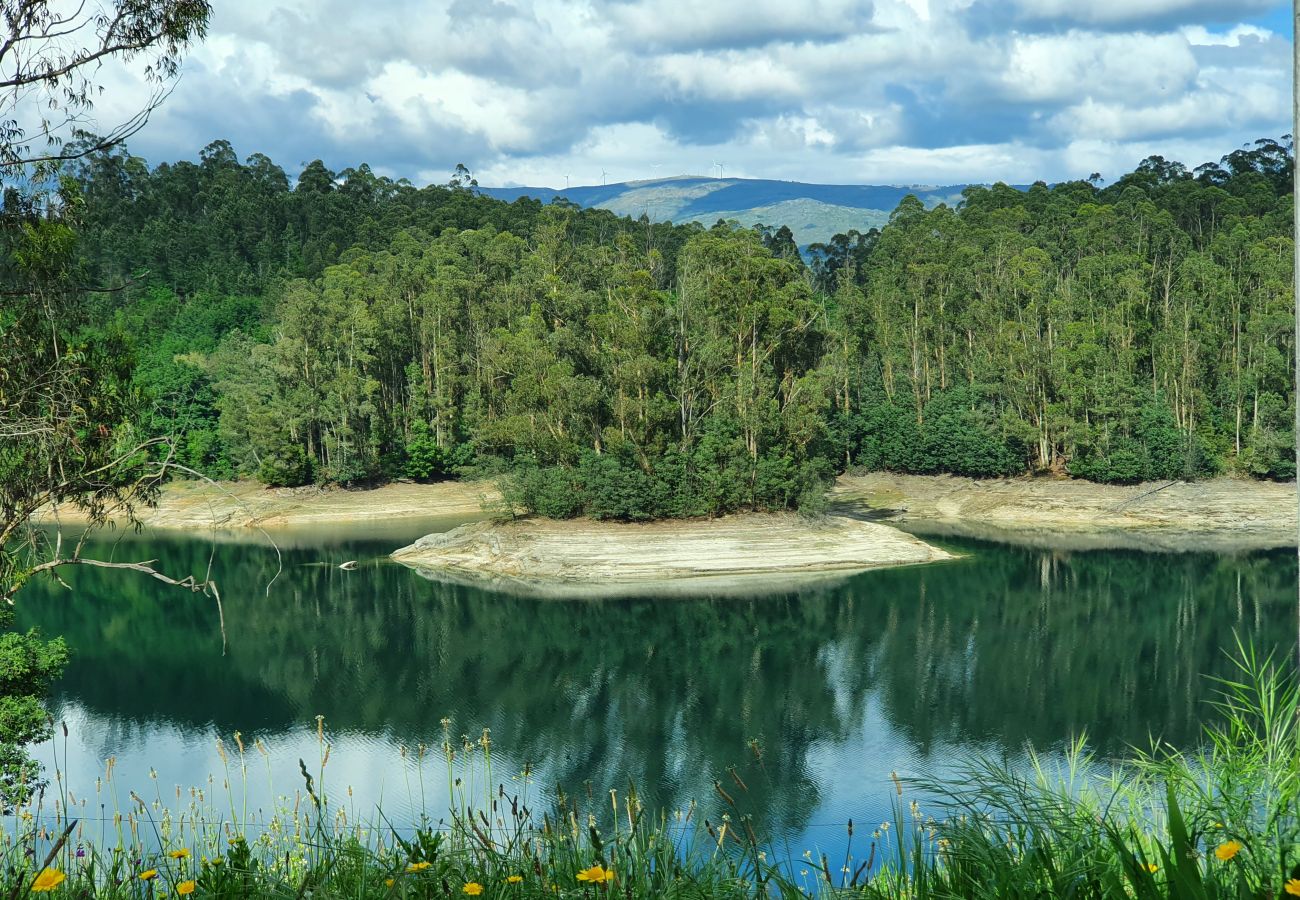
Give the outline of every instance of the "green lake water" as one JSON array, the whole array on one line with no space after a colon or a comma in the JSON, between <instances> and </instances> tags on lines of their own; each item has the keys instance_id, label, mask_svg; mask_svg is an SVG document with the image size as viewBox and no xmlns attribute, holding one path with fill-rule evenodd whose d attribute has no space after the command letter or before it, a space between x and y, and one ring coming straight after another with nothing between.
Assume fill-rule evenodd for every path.
<instances>
[{"instance_id":1,"label":"green lake water","mask_svg":"<svg viewBox=\"0 0 1300 900\"><path fill-rule=\"evenodd\" d=\"M712 783L733 768L747 785L737 800L795 856L807 849L842 852L844 822L876 823L891 816L891 772L943 774L974 753L1018 758L1027 746L1054 754L1081 731L1104 756L1158 737L1184 746L1196 741L1214 687L1206 676L1229 674L1235 633L1262 649L1288 652L1295 638L1294 552L1159 555L1116 551L1064 552L958 540L943 543L969 555L954 563L873 572L803 591L748 597L539 600L432 582L384 557L422 530L398 524L379 532L301 532L279 538L283 569L266 543L147 536L96 549L119 559L155 558L168 573L212 572L224 597L225 651L214 602L129 573L85 570L70 573L71 592L44 582L26 588L19 602L20 622L65 637L74 655L52 705L70 735L39 751L44 760L56 751L71 788L87 798L111 755L119 791L169 797L222 771L215 739L262 739L269 750L270 784L261 758L249 787L253 809L299 788L298 760L318 761L315 716L322 715L332 748L325 789L361 811L380 801L394 823L444 810L446 779L412 787L411 747L439 744L448 717L456 735L492 730L497 777L507 781L529 764L537 792L638 787L649 806L670 810L713 799ZM347 558L361 560L355 572L334 567Z\"/></svg>"}]
</instances>

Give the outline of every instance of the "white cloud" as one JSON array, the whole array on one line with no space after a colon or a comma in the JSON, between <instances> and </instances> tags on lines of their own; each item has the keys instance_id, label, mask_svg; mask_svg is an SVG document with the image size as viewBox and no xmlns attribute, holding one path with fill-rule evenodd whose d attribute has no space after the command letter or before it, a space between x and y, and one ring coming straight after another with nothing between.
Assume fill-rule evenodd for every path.
<instances>
[{"instance_id":1,"label":"white cloud","mask_svg":"<svg viewBox=\"0 0 1300 900\"><path fill-rule=\"evenodd\" d=\"M714 160L726 160L728 174L826 181L949 182L1078 178L1098 169L1113 175L1153 151L1197 165L1253 138L1287 131L1288 40L1248 19L1277 5L1276 0L729 0L687 6L674 0L391 0L377 7L336 0L225 0L217 9L207 42L195 51L175 92L132 148L154 160L195 155L211 138L230 138L240 153L266 152L293 173L299 163L319 156L336 168L364 161L389 174L442 182L457 161L471 165L484 183L599 183L602 168L615 180L707 171ZM98 110L104 120L127 111L143 96L138 82L118 72Z\"/></svg>"},{"instance_id":2,"label":"white cloud","mask_svg":"<svg viewBox=\"0 0 1300 900\"><path fill-rule=\"evenodd\" d=\"M1014 5L1023 18L1046 20L1062 20L1092 25L1133 24L1183 17L1189 18L1208 17L1214 20L1263 12L1277 5L1273 0L1235 0L1231 4L1219 0L1014 0Z\"/></svg>"},{"instance_id":3,"label":"white cloud","mask_svg":"<svg viewBox=\"0 0 1300 900\"><path fill-rule=\"evenodd\" d=\"M735 47L780 40L838 37L857 33L871 26L872 4L861 0L807 0L800 2L785 0L713 0L707 3L684 4L678 0L635 0L628 3L612 3L607 8L607 14L617 30L629 34L637 40L672 47Z\"/></svg>"},{"instance_id":4,"label":"white cloud","mask_svg":"<svg viewBox=\"0 0 1300 900\"><path fill-rule=\"evenodd\" d=\"M1212 33L1203 25L1193 25L1182 28L1181 32L1191 46L1210 46L1241 47L1243 38L1261 41L1268 40L1274 35L1269 31L1256 25L1240 24L1223 33Z\"/></svg>"},{"instance_id":5,"label":"white cloud","mask_svg":"<svg viewBox=\"0 0 1300 900\"><path fill-rule=\"evenodd\" d=\"M1127 105L1114 102L1098 102L1091 99L1058 113L1053 119L1053 126L1071 137L1093 137L1104 140L1132 140L1154 137L1174 137L1187 133L1200 133L1229 126L1265 128L1277 121L1289 100L1270 86L1248 85L1243 90L1232 92L1192 91L1168 102L1144 106Z\"/></svg>"},{"instance_id":6,"label":"white cloud","mask_svg":"<svg viewBox=\"0 0 1300 900\"><path fill-rule=\"evenodd\" d=\"M1011 40L1008 64L1000 76L1006 96L1032 101L1072 101L1082 97L1124 98L1130 102L1163 94L1167 96L1183 91L1195 82L1198 66L1187 40L1180 35L1100 34L1072 31L1062 35L1017 36Z\"/></svg>"}]
</instances>

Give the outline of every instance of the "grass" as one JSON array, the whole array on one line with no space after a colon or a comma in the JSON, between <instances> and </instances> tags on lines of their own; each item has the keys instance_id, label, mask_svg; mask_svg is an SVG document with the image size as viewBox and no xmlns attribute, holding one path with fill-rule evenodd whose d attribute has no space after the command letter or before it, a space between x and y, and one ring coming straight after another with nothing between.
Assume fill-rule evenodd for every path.
<instances>
[{"instance_id":1,"label":"grass","mask_svg":"<svg viewBox=\"0 0 1300 900\"><path fill-rule=\"evenodd\" d=\"M359 823L356 809L333 805L324 788L330 754L323 727L318 724L319 760L311 770L301 763L302 788L265 814L247 808L247 789L264 746L223 748L224 783L169 796L119 798L110 763L92 799L72 796L56 766L54 787L0 836L0 896L18 900L36 891L91 898L216 897L359 898L720 898L861 896L875 898L1157 898L1199 900L1300 897L1300 699L1294 673L1241 649L1237 678L1221 682L1216 714L1199 749L1185 751L1159 744L1118 764L1100 764L1080 741L1056 764L1034 756L1025 768L977 758L953 781L898 782L894 821L858 839L870 843L865 860L788 859L740 813L744 782L714 786L725 812L718 821L701 821L693 807L670 816L645 810L634 790L535 802L527 771L506 786L493 775L491 737L453 739L447 722L441 747L412 752L422 789L427 760L440 761L453 806L436 821L425 815L412 828L397 827L378 810Z\"/></svg>"}]
</instances>

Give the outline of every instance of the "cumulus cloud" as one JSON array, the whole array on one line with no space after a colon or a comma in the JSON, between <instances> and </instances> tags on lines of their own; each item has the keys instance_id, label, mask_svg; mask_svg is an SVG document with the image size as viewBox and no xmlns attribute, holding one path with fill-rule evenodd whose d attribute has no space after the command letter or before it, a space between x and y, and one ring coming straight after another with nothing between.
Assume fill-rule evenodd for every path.
<instances>
[{"instance_id":1,"label":"cumulus cloud","mask_svg":"<svg viewBox=\"0 0 1300 900\"><path fill-rule=\"evenodd\" d=\"M471 166L484 184L564 185L639 178L707 171L720 160L729 174L819 181L928 183L1085 177L1094 170L1115 176L1152 152L1198 164L1257 137L1288 132L1290 38L1264 24L1278 0L723 0L692 5L669 0L389 0L379 7L336 0L226 0L218 5L209 38L192 56L176 90L131 148L154 161L194 156L210 139L228 138L243 155L264 151L290 171L318 156L335 169L365 161L387 175L442 182L458 161ZM139 89L125 73L117 77L101 112L107 116L138 101Z\"/></svg>"}]
</instances>

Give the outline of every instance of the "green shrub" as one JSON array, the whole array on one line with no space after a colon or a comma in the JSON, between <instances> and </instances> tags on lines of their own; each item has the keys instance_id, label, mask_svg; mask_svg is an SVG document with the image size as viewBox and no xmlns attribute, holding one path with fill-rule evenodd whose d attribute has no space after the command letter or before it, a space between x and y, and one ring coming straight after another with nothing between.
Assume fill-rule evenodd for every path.
<instances>
[{"instance_id":1,"label":"green shrub","mask_svg":"<svg viewBox=\"0 0 1300 900\"><path fill-rule=\"evenodd\" d=\"M311 483L313 475L313 467L303 447L297 444L284 443L263 456L257 474L260 481L271 487L293 487Z\"/></svg>"},{"instance_id":2,"label":"green shrub","mask_svg":"<svg viewBox=\"0 0 1300 900\"><path fill-rule=\"evenodd\" d=\"M418 481L430 481L446 477L449 473L451 466L450 455L437 442L428 424L422 420L417 420L411 424L410 435L406 443L406 459L403 472L406 477Z\"/></svg>"}]
</instances>

